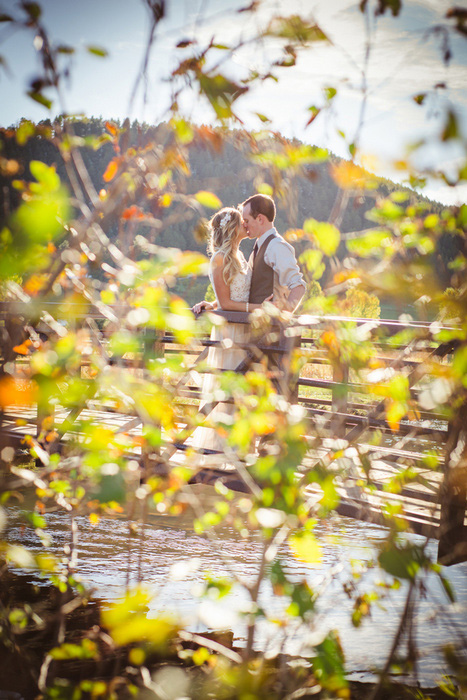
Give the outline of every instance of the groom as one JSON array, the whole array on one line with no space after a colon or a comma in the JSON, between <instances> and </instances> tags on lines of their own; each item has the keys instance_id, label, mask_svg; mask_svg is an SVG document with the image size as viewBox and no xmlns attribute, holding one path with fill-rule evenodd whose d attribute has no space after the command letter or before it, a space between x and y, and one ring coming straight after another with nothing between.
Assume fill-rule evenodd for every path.
<instances>
[{"instance_id":1,"label":"groom","mask_svg":"<svg viewBox=\"0 0 467 700\"><path fill-rule=\"evenodd\" d=\"M261 194L255 194L240 204L244 225L250 239L256 239L254 248L249 260L249 264L253 269L249 299L249 303L261 303L273 293L273 303L281 309L293 312L298 306L305 292L305 283L297 263L293 247L278 233L273 224L276 212L275 203L271 197Z\"/></svg>"}]
</instances>

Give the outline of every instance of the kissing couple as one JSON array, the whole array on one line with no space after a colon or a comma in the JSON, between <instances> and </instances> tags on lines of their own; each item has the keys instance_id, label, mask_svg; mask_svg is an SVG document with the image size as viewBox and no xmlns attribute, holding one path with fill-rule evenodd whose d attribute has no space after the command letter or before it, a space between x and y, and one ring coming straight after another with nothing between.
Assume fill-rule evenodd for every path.
<instances>
[{"instance_id":1,"label":"kissing couple","mask_svg":"<svg viewBox=\"0 0 467 700\"><path fill-rule=\"evenodd\" d=\"M222 209L211 218L208 251L211 255L209 270L209 276L215 295L215 302L201 301L193 306L193 312L197 315L205 309L248 312L260 307L266 301L270 301L282 310L295 311L305 294L305 283L297 263L294 249L277 231L274 226L276 210L274 200L267 195L255 194L244 201L238 209L227 207ZM212 328L211 339L218 342L208 350L207 365L211 370L236 370L247 356L243 346L249 342L249 324L230 322ZM199 426L195 431L192 443L193 447L223 452L226 440L212 428ZM232 414L233 405L218 403L208 416L211 424L227 422ZM217 382L214 372L203 375L201 408L209 403ZM239 248L240 243L246 237L256 240L248 263Z\"/></svg>"},{"instance_id":2,"label":"kissing couple","mask_svg":"<svg viewBox=\"0 0 467 700\"><path fill-rule=\"evenodd\" d=\"M296 261L294 249L277 231L274 226L276 210L274 200L267 195L257 194L250 197L241 204L238 209L227 207L222 209L213 216L210 222L210 236L208 251L211 255L209 276L216 298L214 302L201 301L193 306L194 314L199 314L203 309L248 312L260 307L265 300L270 301L282 310L295 311L305 292L305 283ZM256 240L248 263L239 248L240 242L246 237Z\"/></svg>"}]
</instances>

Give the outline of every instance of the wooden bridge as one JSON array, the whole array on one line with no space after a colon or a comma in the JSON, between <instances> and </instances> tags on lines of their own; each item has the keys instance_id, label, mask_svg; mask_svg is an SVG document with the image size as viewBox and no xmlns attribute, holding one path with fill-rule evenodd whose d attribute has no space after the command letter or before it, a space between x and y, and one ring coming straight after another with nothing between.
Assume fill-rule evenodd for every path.
<instances>
[{"instance_id":1,"label":"wooden bridge","mask_svg":"<svg viewBox=\"0 0 467 700\"><path fill-rule=\"evenodd\" d=\"M385 509L398 510L413 532L439 539L439 560L447 565L467 560L467 540L465 459L458 460L459 467L453 466L451 455L460 449L465 451L464 437L466 418L462 413L449 421L446 414L436 412L430 405L429 373L452 362L453 343L435 343L434 334L440 330L439 324L334 317L301 316L286 320L279 318L252 336L255 340L242 348L247 354L236 370L241 373L263 360L279 393L305 409L307 430L303 437L308 449L297 478L319 463L336 472L340 501L336 509L344 515L385 525ZM90 419L117 432L137 434L141 430L142 416L84 400L69 411L59 404L10 405L4 400L0 420L0 450L8 445L20 450L26 435L40 436L46 418L49 432L54 421L55 445L42 445L48 452L75 431L78 419ZM3 337L1 362L5 376L24 377L28 370L35 342L26 347L17 330L29 323L30 341L42 333L36 319L41 318L45 333L63 334L63 327L57 320L57 309L51 304L42 305L40 312L27 304L3 302L0 307L0 327ZM181 353L192 362L183 376L178 379L178 396L192 403L200 400L200 389L195 380L197 368L202 367L208 351L216 342L201 336L188 346L178 346L172 333L152 333L140 332L141 348L139 353L118 358L119 365L143 372L147 358ZM375 386L394 376L396 371L406 377L415 405L423 392L423 410L414 411L412 418L388 423L385 401L375 396ZM233 490L249 489L234 466L225 467L225 455L204 449L207 465L193 468L193 481L212 482L222 478ZM104 366L117 363L109 351L101 309L91 307L74 317L74 326L86 330L91 345L98 347ZM348 345L371 339L379 350L372 366L358 381L343 352L335 353L334 340L345 343L345 329L349 329ZM182 437L166 444L151 468L156 469L168 463L177 463L190 447L190 437L180 424ZM248 314L237 312L216 312L230 322L251 323ZM86 373L90 358L84 348L78 374ZM217 403L202 405L201 412L207 417ZM310 497L320 498L319 487L309 487ZM302 365L299 374L294 368L298 356Z\"/></svg>"}]
</instances>

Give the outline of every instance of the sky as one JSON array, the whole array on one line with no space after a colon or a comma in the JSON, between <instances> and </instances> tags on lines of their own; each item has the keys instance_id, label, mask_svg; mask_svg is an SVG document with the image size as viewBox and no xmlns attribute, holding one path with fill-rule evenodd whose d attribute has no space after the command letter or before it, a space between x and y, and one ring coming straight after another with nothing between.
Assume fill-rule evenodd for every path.
<instances>
[{"instance_id":1,"label":"sky","mask_svg":"<svg viewBox=\"0 0 467 700\"><path fill-rule=\"evenodd\" d=\"M348 145L358 139L360 161L375 173L400 180L407 174L396 169L395 162L403 160L412 143L428 137L432 143L409 157L414 165L434 165L450 173L465 153L459 143L437 144L437 138L447 110L452 107L458 115L467 140L467 38L454 30L454 23L444 15L451 5L467 8L467 0L403 0L400 16L395 18L389 13L376 18L373 11L375 0L368 0L371 10L366 17L359 11L359 0L264 0L254 16L236 11L249 4L249 0L166 0L166 16L158 27L148 69L147 100L143 100L144 86L140 84L134 100L130 100L144 53L149 30L149 14L143 0L42 0L43 21L54 43L74 46L77 52L71 57L63 56L63 65L69 63L70 77L64 84L62 105L55 100L51 113L25 96L30 81L37 73L37 56L30 31L12 31L8 23L0 24L0 55L6 60L6 69L0 68L0 126L9 126L24 118L39 120L63 112L123 119L127 116L155 124L167 117L171 98L169 74L192 49L174 49L180 39L194 39L203 47L214 35L218 43L231 43L240 37L247 42L222 69L236 82L253 69L264 70L269 60L281 54L278 40L248 45L248 39L275 14L295 13L314 18L329 40L300 51L296 66L277 70L279 83L269 80L237 101L238 112L247 127L257 129L262 125L255 113L268 115L271 129L323 147L348 158ZM201 123L213 123L212 109L195 95L189 94L179 102L184 115ZM467 185L449 189L433 179L423 193L447 204L467 201ZM308 128L309 107L326 105L323 89L327 87L335 87L338 95ZM0 0L0 11L22 15L15 0ZM92 55L85 48L91 45L104 46L110 54L104 59ZM443 38L449 42L451 58L447 66L443 61ZM362 113L362 81L367 81L365 108ZM413 97L426 91L425 103L417 105ZM369 43L367 63L364 54Z\"/></svg>"}]
</instances>

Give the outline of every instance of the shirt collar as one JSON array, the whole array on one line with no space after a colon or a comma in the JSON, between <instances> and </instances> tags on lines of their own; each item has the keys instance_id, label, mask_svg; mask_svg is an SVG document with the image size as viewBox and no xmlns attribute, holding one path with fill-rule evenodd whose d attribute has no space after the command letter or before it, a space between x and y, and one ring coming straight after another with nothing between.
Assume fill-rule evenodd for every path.
<instances>
[{"instance_id":1,"label":"shirt collar","mask_svg":"<svg viewBox=\"0 0 467 700\"><path fill-rule=\"evenodd\" d=\"M255 240L257 240L258 250L264 242L268 237L268 236L272 234L277 235L277 231L276 231L275 227L271 227L270 229L265 232Z\"/></svg>"}]
</instances>

